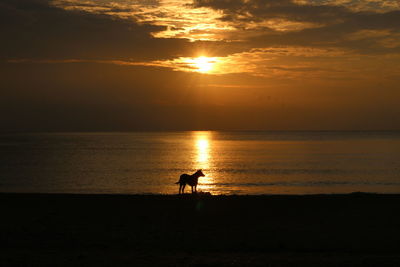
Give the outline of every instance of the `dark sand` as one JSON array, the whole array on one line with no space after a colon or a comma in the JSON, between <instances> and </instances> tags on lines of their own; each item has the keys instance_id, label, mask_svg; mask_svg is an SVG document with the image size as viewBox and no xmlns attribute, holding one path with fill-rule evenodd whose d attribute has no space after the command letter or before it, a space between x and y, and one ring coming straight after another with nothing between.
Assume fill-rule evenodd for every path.
<instances>
[{"instance_id":1,"label":"dark sand","mask_svg":"<svg viewBox=\"0 0 400 267\"><path fill-rule=\"evenodd\" d=\"M7 266L234 266L400 266L400 195L351 194L347 195L279 196L213 196L202 194L196 196L158 195L57 195L22 194L0 194L1 216L1 242L0 265Z\"/></svg>"}]
</instances>

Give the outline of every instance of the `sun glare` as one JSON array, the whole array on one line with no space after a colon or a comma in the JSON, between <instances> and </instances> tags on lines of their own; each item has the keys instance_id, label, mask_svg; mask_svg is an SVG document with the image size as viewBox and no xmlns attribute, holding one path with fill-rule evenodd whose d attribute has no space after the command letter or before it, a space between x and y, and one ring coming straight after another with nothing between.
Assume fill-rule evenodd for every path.
<instances>
[{"instance_id":1,"label":"sun glare","mask_svg":"<svg viewBox=\"0 0 400 267\"><path fill-rule=\"evenodd\" d=\"M196 57L180 57L172 60L162 61L154 61L157 65L169 67L175 70L180 71L185 71L196 72L206 74L217 74L221 73L221 67L224 60L222 57L215 57L200 56Z\"/></svg>"},{"instance_id":2,"label":"sun glare","mask_svg":"<svg viewBox=\"0 0 400 267\"><path fill-rule=\"evenodd\" d=\"M199 131L201 132L194 132L194 138L195 152L197 155L195 165L196 163L196 168L203 169L209 168L210 152L210 140L211 136L210 132L205 132Z\"/></svg>"},{"instance_id":3,"label":"sun glare","mask_svg":"<svg viewBox=\"0 0 400 267\"><path fill-rule=\"evenodd\" d=\"M215 65L216 59L212 57L199 56L201 57L194 58L192 62L192 66L195 67L198 72L205 73L209 72L213 69L214 63Z\"/></svg>"}]
</instances>

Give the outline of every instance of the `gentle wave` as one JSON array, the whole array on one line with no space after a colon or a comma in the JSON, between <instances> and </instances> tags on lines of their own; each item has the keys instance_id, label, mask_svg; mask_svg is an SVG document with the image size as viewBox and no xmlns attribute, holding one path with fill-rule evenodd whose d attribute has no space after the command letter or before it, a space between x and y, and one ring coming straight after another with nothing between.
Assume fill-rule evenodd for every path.
<instances>
[{"instance_id":1,"label":"gentle wave","mask_svg":"<svg viewBox=\"0 0 400 267\"><path fill-rule=\"evenodd\" d=\"M192 173L197 169L202 169L207 176L199 180L202 189L214 193L274 194L335 193L358 191L371 191L383 193L400 193L400 133L392 132L221 132L154 132L152 133L71 133L0 135L0 192L51 192L94 193L98 192L135 194L152 193L176 193L177 189L175 183L182 173Z\"/></svg>"}]
</instances>

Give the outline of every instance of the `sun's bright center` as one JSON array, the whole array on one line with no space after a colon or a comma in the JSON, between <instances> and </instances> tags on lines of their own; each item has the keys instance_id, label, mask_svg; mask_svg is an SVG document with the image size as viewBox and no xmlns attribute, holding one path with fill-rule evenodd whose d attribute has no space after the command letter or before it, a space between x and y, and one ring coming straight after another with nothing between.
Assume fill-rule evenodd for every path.
<instances>
[{"instance_id":1,"label":"sun's bright center","mask_svg":"<svg viewBox=\"0 0 400 267\"><path fill-rule=\"evenodd\" d=\"M213 68L214 63L215 65L215 58L201 56L194 59L193 60L193 65L197 70L199 72L205 73L210 72Z\"/></svg>"}]
</instances>

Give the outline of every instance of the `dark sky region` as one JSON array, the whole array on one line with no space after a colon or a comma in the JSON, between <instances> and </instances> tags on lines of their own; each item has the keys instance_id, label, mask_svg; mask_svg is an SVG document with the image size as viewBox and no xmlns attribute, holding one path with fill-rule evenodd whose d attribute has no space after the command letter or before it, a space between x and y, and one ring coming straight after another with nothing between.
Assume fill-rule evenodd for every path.
<instances>
[{"instance_id":1,"label":"dark sky region","mask_svg":"<svg viewBox=\"0 0 400 267\"><path fill-rule=\"evenodd\" d=\"M0 113L1 131L116 131L149 130L400 130L400 2L395 0L120 0L0 0Z\"/></svg>"}]
</instances>

